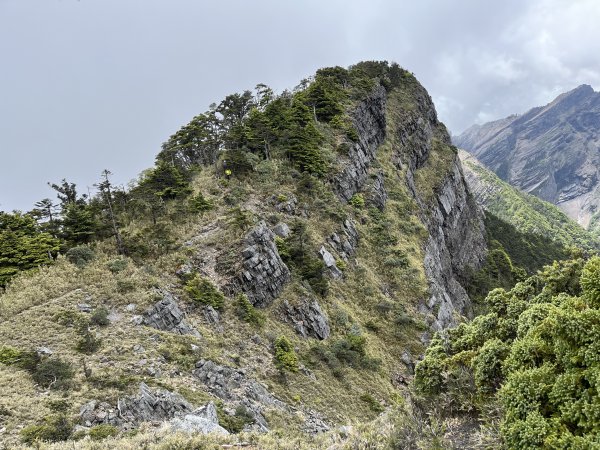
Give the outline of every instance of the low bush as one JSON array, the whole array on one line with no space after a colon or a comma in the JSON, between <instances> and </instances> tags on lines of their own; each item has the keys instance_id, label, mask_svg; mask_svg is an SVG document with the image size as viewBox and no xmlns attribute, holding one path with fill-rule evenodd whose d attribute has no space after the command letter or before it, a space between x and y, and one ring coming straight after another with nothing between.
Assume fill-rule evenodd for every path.
<instances>
[{"instance_id":1,"label":"low bush","mask_svg":"<svg viewBox=\"0 0 600 450\"><path fill-rule=\"evenodd\" d=\"M85 245L81 245L72 248L67 251L66 256L67 260L79 268L83 268L93 261L95 257L95 253L90 247Z\"/></svg>"},{"instance_id":2,"label":"low bush","mask_svg":"<svg viewBox=\"0 0 600 450\"><path fill-rule=\"evenodd\" d=\"M66 416L61 415L47 417L41 425L29 425L21 430L21 438L23 442L30 445L39 442L53 442L66 441L72 434L73 425Z\"/></svg>"},{"instance_id":3,"label":"low bush","mask_svg":"<svg viewBox=\"0 0 600 450\"><path fill-rule=\"evenodd\" d=\"M89 431L89 435L92 441L97 441L102 440L107 438L112 437L117 435L119 431L116 427L108 424L99 425L92 427Z\"/></svg>"},{"instance_id":4,"label":"low bush","mask_svg":"<svg viewBox=\"0 0 600 450\"><path fill-rule=\"evenodd\" d=\"M275 353L275 364L282 372L284 371L297 372L299 368L298 358L295 352L293 345L287 337L282 335L276 339L274 343Z\"/></svg>"},{"instance_id":5,"label":"low bush","mask_svg":"<svg viewBox=\"0 0 600 450\"><path fill-rule=\"evenodd\" d=\"M94 310L90 318L90 323L93 325L102 326L106 326L110 324L110 320L108 318L109 312L105 307L101 307Z\"/></svg>"},{"instance_id":6,"label":"low bush","mask_svg":"<svg viewBox=\"0 0 600 450\"><path fill-rule=\"evenodd\" d=\"M263 313L259 311L251 304L246 295L242 294L239 294L236 299L236 311L239 318L244 321L259 328L263 326L266 320L266 319Z\"/></svg>"},{"instance_id":7,"label":"low bush","mask_svg":"<svg viewBox=\"0 0 600 450\"><path fill-rule=\"evenodd\" d=\"M224 296L208 279L204 278L197 274L196 274L187 281L184 289L191 299L202 304L211 306L217 310L221 310L224 308L225 300Z\"/></svg>"}]
</instances>

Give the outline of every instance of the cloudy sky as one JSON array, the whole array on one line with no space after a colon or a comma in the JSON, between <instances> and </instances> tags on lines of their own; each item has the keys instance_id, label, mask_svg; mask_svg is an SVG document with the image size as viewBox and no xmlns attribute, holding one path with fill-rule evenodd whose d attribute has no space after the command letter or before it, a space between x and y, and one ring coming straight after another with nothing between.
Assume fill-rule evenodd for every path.
<instances>
[{"instance_id":1,"label":"cloudy sky","mask_svg":"<svg viewBox=\"0 0 600 450\"><path fill-rule=\"evenodd\" d=\"M150 165L164 140L185 122L228 94L246 89L263 82L280 91L295 84L321 66L348 65L368 58L393 60L414 73L432 95L441 118L455 134L476 123L485 122L549 102L556 95L585 82L600 90L600 1L594 0L507 0L495 2L478 0L424 0L416 1L378 0L219 0L0 0L0 210L29 209L36 200L52 195L45 182L66 178L77 183L83 193L92 187L105 167L113 171L115 182L124 184Z\"/></svg>"}]
</instances>

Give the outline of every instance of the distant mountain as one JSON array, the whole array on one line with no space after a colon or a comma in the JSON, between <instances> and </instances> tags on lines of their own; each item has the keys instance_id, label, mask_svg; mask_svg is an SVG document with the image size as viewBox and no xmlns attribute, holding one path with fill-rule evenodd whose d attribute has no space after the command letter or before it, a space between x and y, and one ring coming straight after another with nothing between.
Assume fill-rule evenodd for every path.
<instances>
[{"instance_id":1,"label":"distant mountain","mask_svg":"<svg viewBox=\"0 0 600 450\"><path fill-rule=\"evenodd\" d=\"M475 157L461 149L458 153L462 163L465 178L470 190L475 197L477 202L487 212L492 214L501 220L511 225L520 233L539 236L550 240L564 248L577 247L590 251L599 250L600 242L597 237L582 228L557 207L532 195L523 192L503 181L490 170L485 168ZM542 249L537 249L538 256L542 256ZM542 262L549 264L552 260Z\"/></svg>"},{"instance_id":2,"label":"distant mountain","mask_svg":"<svg viewBox=\"0 0 600 450\"><path fill-rule=\"evenodd\" d=\"M487 167L492 170L503 180L524 191L556 205L585 228L595 229L598 221L597 213L600 209L600 93L595 92L589 85L582 85L572 91L562 94L546 106L534 108L522 115L513 115L503 119L481 125L475 125L453 139L455 145L473 154Z\"/></svg>"}]
</instances>

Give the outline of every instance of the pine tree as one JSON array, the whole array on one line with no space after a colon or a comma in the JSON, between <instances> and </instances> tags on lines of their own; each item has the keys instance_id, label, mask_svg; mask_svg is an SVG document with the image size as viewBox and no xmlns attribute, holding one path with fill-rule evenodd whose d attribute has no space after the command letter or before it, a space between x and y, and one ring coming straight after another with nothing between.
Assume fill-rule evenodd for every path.
<instances>
[{"instance_id":1,"label":"pine tree","mask_svg":"<svg viewBox=\"0 0 600 450\"><path fill-rule=\"evenodd\" d=\"M10 279L20 272L42 265L51 263L59 248L59 241L48 233L40 231L35 219L29 215L18 213L11 214L0 212L0 287L4 287Z\"/></svg>"}]
</instances>

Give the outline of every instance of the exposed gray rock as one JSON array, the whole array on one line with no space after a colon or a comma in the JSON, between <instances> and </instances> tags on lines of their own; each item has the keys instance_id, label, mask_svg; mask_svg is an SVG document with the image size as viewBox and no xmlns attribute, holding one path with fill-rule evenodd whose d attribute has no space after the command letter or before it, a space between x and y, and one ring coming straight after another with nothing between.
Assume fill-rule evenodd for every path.
<instances>
[{"instance_id":1,"label":"exposed gray rock","mask_svg":"<svg viewBox=\"0 0 600 450\"><path fill-rule=\"evenodd\" d=\"M263 413L266 409L271 408L289 412L297 411L274 396L259 382L247 376L245 370L218 365L212 361L203 359L197 362L193 374L206 388L209 392L225 401L229 406L236 406L243 405L254 417L255 422L252 428L262 431L268 431L268 425ZM315 410L302 410L306 417L305 428L314 432L328 429L328 426Z\"/></svg>"},{"instance_id":2,"label":"exposed gray rock","mask_svg":"<svg viewBox=\"0 0 600 450\"><path fill-rule=\"evenodd\" d=\"M223 332L223 327L220 323L220 313L211 306L209 305L204 307L203 311L205 319L210 324L219 332Z\"/></svg>"},{"instance_id":3,"label":"exposed gray rock","mask_svg":"<svg viewBox=\"0 0 600 450\"><path fill-rule=\"evenodd\" d=\"M328 240L328 242L331 246L340 256L340 257L346 261L355 254L359 239L359 234L352 219L349 218L344 221L341 233L333 233Z\"/></svg>"},{"instance_id":4,"label":"exposed gray rock","mask_svg":"<svg viewBox=\"0 0 600 450\"><path fill-rule=\"evenodd\" d=\"M159 301L152 307L147 310L143 317L143 323L148 326L164 331L168 331L178 334L189 334L200 337L200 333L185 321L185 315L178 305L174 296L167 292L163 292L163 299Z\"/></svg>"},{"instance_id":5,"label":"exposed gray rock","mask_svg":"<svg viewBox=\"0 0 600 450\"><path fill-rule=\"evenodd\" d=\"M258 427L261 431L268 431L268 425L262 413L265 407L270 407L284 409L285 403L277 399L271 394L267 390L263 385L252 379L247 377L245 371L224 366L221 366L209 360L201 360L196 363L196 368L192 373L199 381L205 385L209 392L222 399L234 404L243 405L254 414L255 420Z\"/></svg>"},{"instance_id":6,"label":"exposed gray rock","mask_svg":"<svg viewBox=\"0 0 600 450\"><path fill-rule=\"evenodd\" d=\"M39 347L35 349L38 356L50 356L54 353L53 352L50 348L46 347Z\"/></svg>"},{"instance_id":7,"label":"exposed gray rock","mask_svg":"<svg viewBox=\"0 0 600 450\"><path fill-rule=\"evenodd\" d=\"M271 198L271 202L274 206L277 211L291 215L296 215L298 202L297 197L293 195L289 195L281 196L275 195Z\"/></svg>"},{"instance_id":8,"label":"exposed gray rock","mask_svg":"<svg viewBox=\"0 0 600 450\"><path fill-rule=\"evenodd\" d=\"M87 313L91 313L92 311L92 306L86 303L79 303L81 304L77 304L77 308L80 312Z\"/></svg>"},{"instance_id":9,"label":"exposed gray rock","mask_svg":"<svg viewBox=\"0 0 600 450\"><path fill-rule=\"evenodd\" d=\"M145 383L141 383L138 396L127 396L119 399L116 407L104 402L93 400L83 405L80 409L80 417L81 423L88 427L103 424L109 424L125 428L132 428L143 422L161 422L177 416L192 412L193 408L181 395L165 390L157 390L153 392Z\"/></svg>"},{"instance_id":10,"label":"exposed gray rock","mask_svg":"<svg viewBox=\"0 0 600 450\"><path fill-rule=\"evenodd\" d=\"M434 199L423 199L414 182L414 174L427 163L432 149L434 138L446 145L450 145L450 139L444 126L438 122L433 102L423 87L418 87L415 92L416 109L405 112L396 132L399 144L394 150L394 162L400 167L406 167L407 184L420 209L421 218L430 234L425 248L424 269L429 282L429 299L421 305L422 311L433 317L431 328L437 330L453 326L457 323L457 316L464 315L469 316L472 312L471 302L460 281L465 279L469 269L479 269L487 253L482 213L468 189L463 175L461 165L457 155L455 155L445 176L436 187Z\"/></svg>"},{"instance_id":11,"label":"exposed gray rock","mask_svg":"<svg viewBox=\"0 0 600 450\"><path fill-rule=\"evenodd\" d=\"M317 412L310 410L305 412L306 416L304 423L303 429L306 433L313 434L317 434L326 432L330 430L329 426Z\"/></svg>"},{"instance_id":12,"label":"exposed gray rock","mask_svg":"<svg viewBox=\"0 0 600 450\"><path fill-rule=\"evenodd\" d=\"M291 231L289 227L286 223L280 222L273 228L273 232L278 236L284 239L288 237L290 235Z\"/></svg>"},{"instance_id":13,"label":"exposed gray rock","mask_svg":"<svg viewBox=\"0 0 600 450\"><path fill-rule=\"evenodd\" d=\"M290 279L290 271L281 258L274 241L275 235L269 229L264 222L260 222L257 226L246 235L245 242L246 247L242 251L243 260L241 270L228 290L231 294L241 291L246 294L250 302L255 306L266 306L279 296L285 285Z\"/></svg>"},{"instance_id":14,"label":"exposed gray rock","mask_svg":"<svg viewBox=\"0 0 600 450\"><path fill-rule=\"evenodd\" d=\"M383 171L379 170L371 177L371 179L366 189L368 202L370 203L380 210L384 209L387 201L388 195L385 187Z\"/></svg>"},{"instance_id":15,"label":"exposed gray rock","mask_svg":"<svg viewBox=\"0 0 600 450\"><path fill-rule=\"evenodd\" d=\"M284 320L291 323L299 334L305 337L311 336L322 340L328 338L330 334L330 329L327 318L316 299L302 298L298 305L292 305L287 301L284 302L282 307Z\"/></svg>"},{"instance_id":16,"label":"exposed gray rock","mask_svg":"<svg viewBox=\"0 0 600 450\"><path fill-rule=\"evenodd\" d=\"M330 275L334 278L341 278L343 275L340 269L337 267L335 258L333 256L324 246L321 246L319 253Z\"/></svg>"},{"instance_id":17,"label":"exposed gray rock","mask_svg":"<svg viewBox=\"0 0 600 450\"><path fill-rule=\"evenodd\" d=\"M219 425L216 407L212 401L206 405L182 417L178 417L171 419L170 426L173 431L182 431L188 433L199 433L204 434L215 433L224 435L228 435L230 433Z\"/></svg>"},{"instance_id":18,"label":"exposed gray rock","mask_svg":"<svg viewBox=\"0 0 600 450\"><path fill-rule=\"evenodd\" d=\"M382 86L378 86L356 109L353 114L353 121L358 137L358 141L349 147L347 157L342 163L342 170L333 180L334 189L340 198L347 201L356 193L360 191L367 179L370 166L375 157L375 152L385 138L386 126L386 117L385 113L387 96L386 91Z\"/></svg>"}]
</instances>

